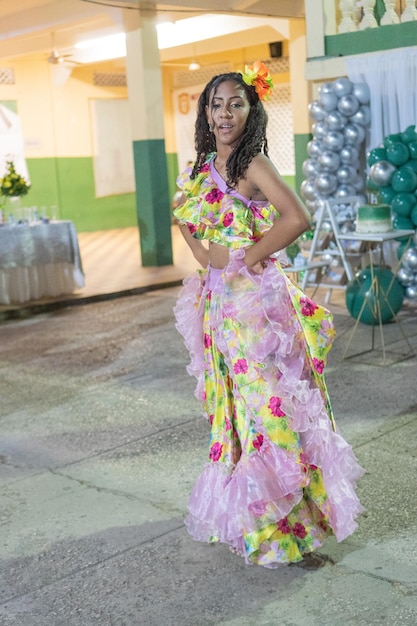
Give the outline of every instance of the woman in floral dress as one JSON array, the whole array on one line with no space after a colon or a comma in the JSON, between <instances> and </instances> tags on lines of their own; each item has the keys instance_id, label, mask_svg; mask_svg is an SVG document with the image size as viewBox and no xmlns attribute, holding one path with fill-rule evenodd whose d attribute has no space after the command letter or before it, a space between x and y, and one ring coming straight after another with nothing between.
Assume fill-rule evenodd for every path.
<instances>
[{"instance_id":1,"label":"woman in floral dress","mask_svg":"<svg viewBox=\"0 0 417 626\"><path fill-rule=\"evenodd\" d=\"M194 539L206 542L223 542L245 558L246 563L271 567L301 561L333 533L340 542L356 529L355 519L362 509L355 492L356 481L363 473L349 445L336 431L323 373L327 354L334 338L331 313L308 298L283 272L284 249L309 227L310 215L294 193L285 185L268 156L266 133L267 116L261 101L271 93L272 85L267 68L259 62L239 73L224 74L213 78L200 95L195 134L197 156L195 162L180 175L177 182L183 193L183 203L173 211L185 238L202 269L185 280L175 310L177 325L192 358L187 371L197 378L196 396L202 401L211 429L208 461L192 491L186 525Z\"/></svg>"}]
</instances>

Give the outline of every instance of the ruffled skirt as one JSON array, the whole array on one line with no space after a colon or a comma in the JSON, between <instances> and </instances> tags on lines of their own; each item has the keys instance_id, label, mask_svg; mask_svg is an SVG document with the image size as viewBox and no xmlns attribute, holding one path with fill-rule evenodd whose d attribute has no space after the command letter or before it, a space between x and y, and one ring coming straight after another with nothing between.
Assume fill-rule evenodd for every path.
<instances>
[{"instance_id":1,"label":"ruffled skirt","mask_svg":"<svg viewBox=\"0 0 417 626\"><path fill-rule=\"evenodd\" d=\"M362 508L355 492L356 481L363 473L349 445L336 431L323 374L327 353L335 336L330 313L307 297L285 274L277 261L270 261L262 275L256 275L243 264L243 251L232 251L229 264L224 270L200 271L186 278L174 310L178 328L190 353L191 361L186 370L197 378L196 396L202 401L211 429L208 461L192 491L186 525L193 538L200 541L227 543L244 556L246 562L270 567L298 561L321 545L326 537L334 533L339 542L352 533L357 525L355 520Z\"/></svg>"}]
</instances>

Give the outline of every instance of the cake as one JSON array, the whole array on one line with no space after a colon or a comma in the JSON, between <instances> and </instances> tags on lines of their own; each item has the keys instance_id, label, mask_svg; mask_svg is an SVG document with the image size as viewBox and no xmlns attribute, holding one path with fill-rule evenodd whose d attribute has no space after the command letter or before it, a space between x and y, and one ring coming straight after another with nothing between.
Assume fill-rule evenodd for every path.
<instances>
[{"instance_id":1,"label":"cake","mask_svg":"<svg viewBox=\"0 0 417 626\"><path fill-rule=\"evenodd\" d=\"M387 204L377 204L373 205L363 205L358 207L356 221L356 232L359 234L374 234L392 231L391 207Z\"/></svg>"}]
</instances>

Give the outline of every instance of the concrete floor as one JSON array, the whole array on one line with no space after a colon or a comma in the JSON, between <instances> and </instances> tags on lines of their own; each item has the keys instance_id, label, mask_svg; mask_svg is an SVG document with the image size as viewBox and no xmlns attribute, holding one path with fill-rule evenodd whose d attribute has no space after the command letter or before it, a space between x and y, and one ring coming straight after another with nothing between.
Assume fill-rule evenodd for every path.
<instances>
[{"instance_id":1,"label":"concrete floor","mask_svg":"<svg viewBox=\"0 0 417 626\"><path fill-rule=\"evenodd\" d=\"M178 293L178 286L112 299L47 309L0 322L0 555L0 626L381 626L414 626L417 622L416 474L417 438L416 357L381 367L379 351L349 359L343 358L369 346L371 327L359 324L348 353L344 355L355 321L346 313L341 296L335 293L329 306L334 312L337 338L329 358L327 380L339 429L352 445L366 473L358 487L365 510L356 533L339 545L331 538L319 552L329 558L323 567L314 571L294 566L273 570L247 566L224 546L211 547L191 541L182 522L190 489L207 458L208 429L194 394L194 381L184 372L189 358L174 325L172 310ZM417 307L406 304L400 312L401 324L383 325L387 355L407 353L402 329L413 349L417 349Z\"/></svg>"}]
</instances>

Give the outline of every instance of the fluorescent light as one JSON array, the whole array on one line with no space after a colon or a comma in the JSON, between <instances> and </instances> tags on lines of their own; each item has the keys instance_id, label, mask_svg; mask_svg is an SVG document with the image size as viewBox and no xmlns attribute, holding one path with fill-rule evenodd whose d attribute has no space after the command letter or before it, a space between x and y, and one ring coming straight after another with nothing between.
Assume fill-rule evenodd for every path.
<instances>
[{"instance_id":1,"label":"fluorescent light","mask_svg":"<svg viewBox=\"0 0 417 626\"><path fill-rule=\"evenodd\" d=\"M193 61L189 64L188 69L191 71L199 70L201 66L200 65L197 61Z\"/></svg>"},{"instance_id":2,"label":"fluorescent light","mask_svg":"<svg viewBox=\"0 0 417 626\"><path fill-rule=\"evenodd\" d=\"M81 41L75 44L75 48L80 49L86 49L98 47L116 48L125 47L125 43L126 39L125 33L119 33L115 34L87 40Z\"/></svg>"}]
</instances>

